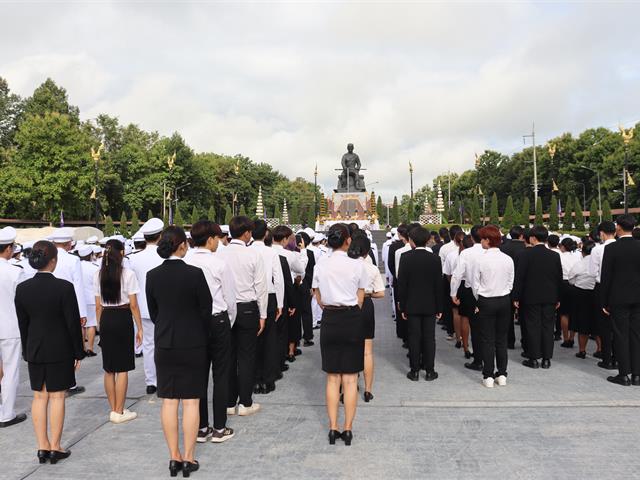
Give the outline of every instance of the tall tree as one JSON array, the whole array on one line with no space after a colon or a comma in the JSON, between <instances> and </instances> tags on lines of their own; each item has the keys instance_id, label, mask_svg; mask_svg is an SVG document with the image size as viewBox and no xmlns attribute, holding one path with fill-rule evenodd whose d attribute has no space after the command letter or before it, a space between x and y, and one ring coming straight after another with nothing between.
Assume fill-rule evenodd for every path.
<instances>
[{"instance_id":1,"label":"tall tree","mask_svg":"<svg viewBox=\"0 0 640 480\"><path fill-rule=\"evenodd\" d=\"M506 204L503 216L502 225L503 229L509 229L518 223L520 223L516 221L516 212L514 208L513 200L511 195L509 195Z\"/></svg>"},{"instance_id":2,"label":"tall tree","mask_svg":"<svg viewBox=\"0 0 640 480\"><path fill-rule=\"evenodd\" d=\"M129 236L128 223L126 212L123 209L120 219L119 229L119 233L124 236L127 237Z\"/></svg>"},{"instance_id":3,"label":"tall tree","mask_svg":"<svg viewBox=\"0 0 640 480\"><path fill-rule=\"evenodd\" d=\"M555 231L559 229L558 201L555 195L552 195L549 210L549 229Z\"/></svg>"},{"instance_id":4,"label":"tall tree","mask_svg":"<svg viewBox=\"0 0 640 480\"><path fill-rule=\"evenodd\" d=\"M111 217L108 215L105 219L104 232L103 232L106 237L109 237L114 235L115 231L115 229L113 221Z\"/></svg>"},{"instance_id":5,"label":"tall tree","mask_svg":"<svg viewBox=\"0 0 640 480\"><path fill-rule=\"evenodd\" d=\"M140 224L139 219L137 212L133 209L131 220L131 226L130 231L132 236L136 233L137 233L140 228Z\"/></svg>"},{"instance_id":6,"label":"tall tree","mask_svg":"<svg viewBox=\"0 0 640 480\"><path fill-rule=\"evenodd\" d=\"M233 214L230 206L227 204L225 208L225 213L224 222L227 226L229 224L233 216Z\"/></svg>"},{"instance_id":7,"label":"tall tree","mask_svg":"<svg viewBox=\"0 0 640 480\"><path fill-rule=\"evenodd\" d=\"M23 110L23 102L19 96L10 92L9 86L7 82L4 78L0 77L0 148L9 148L13 143L15 134L18 127L18 122Z\"/></svg>"},{"instance_id":8,"label":"tall tree","mask_svg":"<svg viewBox=\"0 0 640 480\"><path fill-rule=\"evenodd\" d=\"M613 219L611 210L610 205L608 199L605 199L602 203L602 217L603 221L612 221Z\"/></svg>"},{"instance_id":9,"label":"tall tree","mask_svg":"<svg viewBox=\"0 0 640 480\"><path fill-rule=\"evenodd\" d=\"M174 217L174 225L181 228L184 228L184 219L178 206L177 205L175 210Z\"/></svg>"},{"instance_id":10,"label":"tall tree","mask_svg":"<svg viewBox=\"0 0 640 480\"><path fill-rule=\"evenodd\" d=\"M520 223L526 228L530 227L530 202L528 196L525 196L523 200L520 219Z\"/></svg>"},{"instance_id":11,"label":"tall tree","mask_svg":"<svg viewBox=\"0 0 640 480\"><path fill-rule=\"evenodd\" d=\"M482 213L479 202L478 196L474 194L471 202L470 202L468 214L470 219L470 223L474 225L478 225L482 223ZM459 221L459 214L458 209L456 209L456 213L458 217L455 221Z\"/></svg>"},{"instance_id":12,"label":"tall tree","mask_svg":"<svg viewBox=\"0 0 640 480\"><path fill-rule=\"evenodd\" d=\"M282 219L282 215L281 210L279 204L275 204L274 211L274 218L278 220L280 222Z\"/></svg>"},{"instance_id":13,"label":"tall tree","mask_svg":"<svg viewBox=\"0 0 640 480\"><path fill-rule=\"evenodd\" d=\"M385 213L383 204L381 196L377 197L376 207L376 211L379 221L380 225L384 223L383 219L385 218Z\"/></svg>"},{"instance_id":14,"label":"tall tree","mask_svg":"<svg viewBox=\"0 0 640 480\"><path fill-rule=\"evenodd\" d=\"M148 220L154 217L153 211L150 208L147 212L147 216L146 220Z\"/></svg>"},{"instance_id":15,"label":"tall tree","mask_svg":"<svg viewBox=\"0 0 640 480\"><path fill-rule=\"evenodd\" d=\"M293 203L295 204L292 204L288 211L289 215L289 223L292 225L296 225L300 223L299 209L297 203Z\"/></svg>"},{"instance_id":16,"label":"tall tree","mask_svg":"<svg viewBox=\"0 0 640 480\"><path fill-rule=\"evenodd\" d=\"M590 230L597 228L599 221L598 207L595 197L591 202L590 206L589 219L589 224Z\"/></svg>"},{"instance_id":17,"label":"tall tree","mask_svg":"<svg viewBox=\"0 0 640 480\"><path fill-rule=\"evenodd\" d=\"M190 224L192 225L196 223L200 220L200 215L196 206L194 205L192 209L191 215L190 218Z\"/></svg>"},{"instance_id":18,"label":"tall tree","mask_svg":"<svg viewBox=\"0 0 640 480\"><path fill-rule=\"evenodd\" d=\"M571 230L573 228L574 218L574 213L573 198L572 196L568 196L566 201L564 214L563 219L563 229L567 230Z\"/></svg>"},{"instance_id":19,"label":"tall tree","mask_svg":"<svg viewBox=\"0 0 640 480\"><path fill-rule=\"evenodd\" d=\"M210 221L215 222L217 222L216 212L214 207L212 204L209 208L207 215L207 219Z\"/></svg>"},{"instance_id":20,"label":"tall tree","mask_svg":"<svg viewBox=\"0 0 640 480\"><path fill-rule=\"evenodd\" d=\"M496 193L494 192L491 199L490 209L489 222L494 225L499 226L500 224L498 206L498 201Z\"/></svg>"},{"instance_id":21,"label":"tall tree","mask_svg":"<svg viewBox=\"0 0 640 480\"><path fill-rule=\"evenodd\" d=\"M580 231L584 230L584 217L580 202L577 197L574 199L575 219L575 228Z\"/></svg>"},{"instance_id":22,"label":"tall tree","mask_svg":"<svg viewBox=\"0 0 640 480\"><path fill-rule=\"evenodd\" d=\"M400 224L399 219L400 219L398 201L396 196L394 196L393 202L393 206L391 212L391 222L392 226L396 227Z\"/></svg>"},{"instance_id":23,"label":"tall tree","mask_svg":"<svg viewBox=\"0 0 640 480\"><path fill-rule=\"evenodd\" d=\"M534 221L535 225L543 225L543 211L542 200L538 197L536 204L535 213L535 219Z\"/></svg>"},{"instance_id":24,"label":"tall tree","mask_svg":"<svg viewBox=\"0 0 640 480\"><path fill-rule=\"evenodd\" d=\"M52 79L47 78L45 82L35 89L32 96L25 100L24 105L24 112L25 116L33 115L42 116L46 113L57 113L63 115L68 115L75 125L79 123L79 108L69 104L66 90L58 86Z\"/></svg>"}]
</instances>

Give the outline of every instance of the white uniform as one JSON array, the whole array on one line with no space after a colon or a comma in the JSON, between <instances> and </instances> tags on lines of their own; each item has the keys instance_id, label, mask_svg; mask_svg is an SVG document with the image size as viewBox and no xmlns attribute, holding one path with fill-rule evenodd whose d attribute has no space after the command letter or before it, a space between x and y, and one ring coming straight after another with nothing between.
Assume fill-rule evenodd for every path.
<instances>
[{"instance_id":1,"label":"white uniform","mask_svg":"<svg viewBox=\"0 0 640 480\"><path fill-rule=\"evenodd\" d=\"M485 251L479 243L476 243L470 248L463 250L458 257L458 263L452 275L450 289L452 298L456 298L458 290L463 280L467 288L472 288L472 282L475 277L475 272L478 267L478 261L481 256L485 254Z\"/></svg>"},{"instance_id":2,"label":"white uniform","mask_svg":"<svg viewBox=\"0 0 640 480\"><path fill-rule=\"evenodd\" d=\"M365 272L365 263L348 257L347 253L341 250L337 250L329 257L318 264L314 270L314 274L312 287L320 291L321 300L324 305L337 306L353 306L357 305L357 293L360 288L365 289L367 286L368 278Z\"/></svg>"},{"instance_id":3,"label":"white uniform","mask_svg":"<svg viewBox=\"0 0 640 480\"><path fill-rule=\"evenodd\" d=\"M23 279L23 270L19 267L12 265L5 259L0 259L0 359L3 369L3 375L1 383L1 393L2 403L0 407L0 422L6 422L12 420L16 417L15 408L16 395L19 384L19 370L21 355L21 342L17 316L14 303L16 287Z\"/></svg>"},{"instance_id":4,"label":"white uniform","mask_svg":"<svg viewBox=\"0 0 640 480\"><path fill-rule=\"evenodd\" d=\"M154 356L154 324L152 323L148 309L146 295L146 277L148 272L161 264L163 260L157 253L157 245L151 244L147 244L146 248L142 251L131 256L130 263L130 267L136 275L140 291L138 295L138 301L143 327L143 339L142 346L145 375L145 382L147 386L157 386L156 370Z\"/></svg>"},{"instance_id":5,"label":"white uniform","mask_svg":"<svg viewBox=\"0 0 640 480\"><path fill-rule=\"evenodd\" d=\"M367 280L365 288L365 294L369 294L381 292L384 292L385 288L384 282L381 274L379 268L372 263L369 256L364 261L365 266L364 270Z\"/></svg>"},{"instance_id":6,"label":"white uniform","mask_svg":"<svg viewBox=\"0 0 640 480\"><path fill-rule=\"evenodd\" d=\"M322 313L322 309L318 303L314 294L311 301L312 318L313 322L313 328L317 328L317 326L321 323ZM316 261L316 266L320 260L326 256L327 253L321 244L319 247L313 246L307 247L314 252L315 259Z\"/></svg>"},{"instance_id":7,"label":"white uniform","mask_svg":"<svg viewBox=\"0 0 640 480\"><path fill-rule=\"evenodd\" d=\"M61 248L58 248L58 259L53 275L57 278L69 281L73 284L78 304L81 319L82 317L87 317L87 304L84 295L84 285L81 265L78 257L69 253L65 250Z\"/></svg>"},{"instance_id":8,"label":"white uniform","mask_svg":"<svg viewBox=\"0 0 640 480\"><path fill-rule=\"evenodd\" d=\"M237 306L235 291L235 282L232 271L224 260L212 252L204 248L194 248L186 263L202 269L209 287L212 298L212 314L215 315L227 311L232 326L235 321Z\"/></svg>"},{"instance_id":9,"label":"white uniform","mask_svg":"<svg viewBox=\"0 0 640 480\"><path fill-rule=\"evenodd\" d=\"M297 252L285 249L280 245L274 244L272 248L277 251L278 254L286 258L290 268L293 281L297 276L304 277L308 260L306 249L303 249L299 252Z\"/></svg>"},{"instance_id":10,"label":"white uniform","mask_svg":"<svg viewBox=\"0 0 640 480\"><path fill-rule=\"evenodd\" d=\"M265 245L263 241L257 241L257 240L252 243L250 247L258 252L262 258L267 284L268 294L275 294L277 303L277 308L282 310L284 301L284 279L278 252L272 248Z\"/></svg>"},{"instance_id":11,"label":"white uniform","mask_svg":"<svg viewBox=\"0 0 640 480\"><path fill-rule=\"evenodd\" d=\"M93 287L93 281L94 275L101 269L97 265L89 261L81 261L81 266L83 278L84 296L86 303L86 307L87 321L85 325L87 327L97 327L95 297Z\"/></svg>"},{"instance_id":12,"label":"white uniform","mask_svg":"<svg viewBox=\"0 0 640 480\"><path fill-rule=\"evenodd\" d=\"M577 256L572 252L560 252L560 256L562 269L563 273L563 280L569 280L569 274L572 269L575 265L581 261L581 256Z\"/></svg>"},{"instance_id":13,"label":"white uniform","mask_svg":"<svg viewBox=\"0 0 640 480\"><path fill-rule=\"evenodd\" d=\"M604 250L607 245L615 241L615 239L607 239L603 244L599 244L594 247L591 252L589 256L589 274L596 277L596 282L600 283L601 278L601 274L602 260L604 254Z\"/></svg>"}]
</instances>

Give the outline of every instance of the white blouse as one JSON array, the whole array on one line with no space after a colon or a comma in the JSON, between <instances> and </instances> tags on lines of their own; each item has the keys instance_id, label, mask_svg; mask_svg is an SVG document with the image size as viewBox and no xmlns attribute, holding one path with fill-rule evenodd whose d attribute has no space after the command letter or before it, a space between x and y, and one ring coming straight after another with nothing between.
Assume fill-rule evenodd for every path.
<instances>
[{"instance_id":1,"label":"white blouse","mask_svg":"<svg viewBox=\"0 0 640 480\"><path fill-rule=\"evenodd\" d=\"M364 266L364 275L366 275L367 281L367 285L365 288L365 294L377 293L385 290L385 286L379 268L372 263L369 256L365 259L362 259Z\"/></svg>"},{"instance_id":2,"label":"white blouse","mask_svg":"<svg viewBox=\"0 0 640 480\"><path fill-rule=\"evenodd\" d=\"M595 288L596 280L595 274L590 271L590 256L586 256L579 260L571 269L568 275L568 280L571 285L584 290L592 290Z\"/></svg>"},{"instance_id":3,"label":"white blouse","mask_svg":"<svg viewBox=\"0 0 640 480\"><path fill-rule=\"evenodd\" d=\"M100 280L100 269L96 272L93 279L94 293L96 297L100 297L102 306L120 306L129 304L129 296L131 295L138 294L140 291L137 279L135 273L131 270L123 267L121 279L121 289L119 303L108 303L103 300L101 295Z\"/></svg>"},{"instance_id":4,"label":"white blouse","mask_svg":"<svg viewBox=\"0 0 640 480\"><path fill-rule=\"evenodd\" d=\"M315 266L314 271L312 287L319 289L323 305L338 306L355 306L358 302L357 294L359 289L365 289L367 286L368 278L365 272L365 263L356 259L349 258L347 253L341 250L335 250L331 255L323 259Z\"/></svg>"}]
</instances>

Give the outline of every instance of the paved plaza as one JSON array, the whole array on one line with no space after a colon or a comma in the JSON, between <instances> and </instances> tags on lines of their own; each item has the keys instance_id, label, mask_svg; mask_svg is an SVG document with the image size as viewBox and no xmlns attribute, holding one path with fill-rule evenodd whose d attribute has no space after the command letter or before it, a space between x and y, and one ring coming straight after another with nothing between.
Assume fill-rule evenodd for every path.
<instances>
[{"instance_id":1,"label":"paved plaza","mask_svg":"<svg viewBox=\"0 0 640 480\"><path fill-rule=\"evenodd\" d=\"M520 365L520 350L510 351L509 385L505 388L484 389L479 373L463 369L463 353L445 340L444 332L438 329L436 367L441 377L434 382L411 382L406 379L407 360L390 319L388 298L376 301L377 319L375 400L368 404L360 401L354 428L354 443L348 448L342 442L329 446L326 437L328 429L324 404L324 375L320 369L319 344L306 348L277 387L276 393L257 397L263 408L255 417L230 417L229 426L236 430L236 437L224 444L206 444L196 447L201 469L194 478L249 479L431 479L618 479L640 478L640 427L640 387L625 388L606 383L607 372L596 367L594 358L575 359L574 351L557 347L551 370L530 370ZM35 458L36 446L31 421L0 431L0 479L152 479L168 477L168 456L160 425L158 398L145 395L141 358L130 378L129 408L139 413L138 419L122 426L108 423L108 407L103 389L100 357L84 360L77 379L88 391L68 400L63 445L73 451L71 458L56 465L38 465ZM23 367L18 410L28 411L31 398L26 371Z\"/></svg>"}]
</instances>

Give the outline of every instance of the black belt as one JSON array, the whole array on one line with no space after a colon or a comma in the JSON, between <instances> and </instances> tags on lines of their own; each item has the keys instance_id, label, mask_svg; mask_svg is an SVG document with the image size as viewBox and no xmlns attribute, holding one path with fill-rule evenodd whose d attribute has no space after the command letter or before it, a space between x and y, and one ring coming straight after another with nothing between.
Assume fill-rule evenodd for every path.
<instances>
[{"instance_id":1,"label":"black belt","mask_svg":"<svg viewBox=\"0 0 640 480\"><path fill-rule=\"evenodd\" d=\"M124 304L126 305L110 306L103 306L102 309L105 310L130 310L130 304Z\"/></svg>"},{"instance_id":2,"label":"black belt","mask_svg":"<svg viewBox=\"0 0 640 480\"><path fill-rule=\"evenodd\" d=\"M356 305L352 306L340 306L326 305L325 304L324 309L332 311L345 311L352 310L358 308L360 308Z\"/></svg>"},{"instance_id":3,"label":"black belt","mask_svg":"<svg viewBox=\"0 0 640 480\"><path fill-rule=\"evenodd\" d=\"M222 317L226 315L228 315L228 313L227 311L223 311L218 313L212 314L212 318L218 318Z\"/></svg>"}]
</instances>

